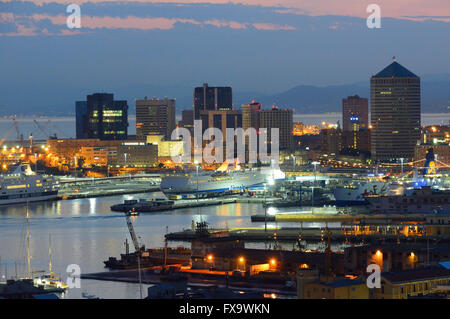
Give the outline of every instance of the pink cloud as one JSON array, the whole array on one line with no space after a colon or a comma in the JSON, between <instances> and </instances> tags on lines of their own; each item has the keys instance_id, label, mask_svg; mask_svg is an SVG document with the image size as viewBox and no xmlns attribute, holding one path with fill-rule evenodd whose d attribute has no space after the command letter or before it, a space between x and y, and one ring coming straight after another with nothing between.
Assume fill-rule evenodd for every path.
<instances>
[{"instance_id":1,"label":"pink cloud","mask_svg":"<svg viewBox=\"0 0 450 319\"><path fill-rule=\"evenodd\" d=\"M81 18L81 30L86 29L97 29L101 28L112 29L127 29L150 30L156 29L167 30L172 29L176 23L186 23L201 26L211 25L219 28L226 27L234 29L245 29L251 26L259 30L294 30L294 27L286 25L281 26L269 23L242 23L234 21L229 21L213 19L214 20L200 21L190 19L172 18L150 17L144 18L133 16L128 16L124 18L116 17L102 17L82 15ZM29 17L36 22L48 20L55 25L66 25L67 16L61 15L53 16L45 14L35 14Z\"/></svg>"},{"instance_id":2,"label":"pink cloud","mask_svg":"<svg viewBox=\"0 0 450 319\"><path fill-rule=\"evenodd\" d=\"M165 30L172 29L175 23L179 22L182 23L192 23L197 24L197 21L185 19L153 18L142 18L133 16L129 16L124 18L116 17L94 17L85 15L81 15L81 29L85 28L90 29L106 28L109 29L137 29L144 30L161 29ZM50 20L52 24L59 25L66 25L67 20L67 16L62 15L54 16L43 14L35 14L30 17L35 21Z\"/></svg>"},{"instance_id":3,"label":"pink cloud","mask_svg":"<svg viewBox=\"0 0 450 319\"><path fill-rule=\"evenodd\" d=\"M17 27L17 31L16 32L0 33L0 36L35 36L37 35L35 27L27 27L22 25L18 25Z\"/></svg>"},{"instance_id":4,"label":"pink cloud","mask_svg":"<svg viewBox=\"0 0 450 319\"><path fill-rule=\"evenodd\" d=\"M367 17L366 9L369 4L376 3L381 7L381 12L383 17L389 17L402 18L406 16L450 16L450 1L438 0L378 0L374 2L373 0L268 0L72 0L68 1L48 0L27 0L38 5L50 3L76 3L81 5L87 3L96 3L115 2L119 3L130 2L154 3L193 4L201 4L205 3L212 4L239 4L269 7L276 7L280 8L277 12L284 13L307 14L312 16L325 15L337 15L361 17ZM3 0L3 2L9 2L14 0Z\"/></svg>"},{"instance_id":5,"label":"pink cloud","mask_svg":"<svg viewBox=\"0 0 450 319\"><path fill-rule=\"evenodd\" d=\"M13 13L4 13L0 12L0 23L13 23L14 21L14 17Z\"/></svg>"},{"instance_id":6,"label":"pink cloud","mask_svg":"<svg viewBox=\"0 0 450 319\"><path fill-rule=\"evenodd\" d=\"M284 25L282 26L270 23L253 23L252 26L259 30L295 30L296 28L292 26L286 25Z\"/></svg>"},{"instance_id":7,"label":"pink cloud","mask_svg":"<svg viewBox=\"0 0 450 319\"><path fill-rule=\"evenodd\" d=\"M203 24L208 25L212 25L218 27L218 28L223 27L229 27L233 29L245 29L247 28L247 24L237 22L233 21L225 21L214 19L215 20L210 20L203 22Z\"/></svg>"}]
</instances>

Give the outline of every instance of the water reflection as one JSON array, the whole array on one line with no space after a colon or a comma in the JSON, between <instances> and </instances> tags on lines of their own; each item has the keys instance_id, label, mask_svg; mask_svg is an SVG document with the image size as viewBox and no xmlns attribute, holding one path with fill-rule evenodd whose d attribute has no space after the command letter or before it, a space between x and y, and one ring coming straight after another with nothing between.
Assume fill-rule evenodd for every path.
<instances>
[{"instance_id":1,"label":"water reflection","mask_svg":"<svg viewBox=\"0 0 450 319\"><path fill-rule=\"evenodd\" d=\"M48 269L48 238L50 233L52 238L52 262L54 271L61 273L63 280L67 278L66 267L70 264L79 264L82 273L104 271L103 261L110 256L118 256L125 251L124 242L129 236L125 218L122 213L112 212L109 206L122 202L126 198L145 198L161 196L161 193L149 193L136 196L123 196L35 203L29 203L32 261L32 269ZM250 215L265 213L261 204L249 203L237 203L218 206L209 206L143 214L133 218L133 224L137 235L141 237L140 242L148 247L163 247L166 227L172 232L191 228L192 220L195 222L206 221L213 227L220 228L247 227L263 227L262 223L252 224ZM5 268L10 277L15 273L15 263L17 263L18 272L24 274L26 267L25 229L26 205L0 206L0 248L1 264L0 275L4 275ZM84 288L89 293L100 297L119 298L135 298L140 294L134 284L112 283L82 280L87 285L78 291L69 291L68 298L80 298ZM304 223L303 227L320 227L322 223ZM173 242L169 244L173 247L181 245L188 246L188 243ZM300 224L286 224L286 226L300 228ZM276 226L276 223L268 223L269 229ZM247 244L250 248L256 244ZM291 243L286 248L291 250ZM281 222L277 226L285 226ZM295 209L289 208L290 213Z\"/></svg>"}]
</instances>

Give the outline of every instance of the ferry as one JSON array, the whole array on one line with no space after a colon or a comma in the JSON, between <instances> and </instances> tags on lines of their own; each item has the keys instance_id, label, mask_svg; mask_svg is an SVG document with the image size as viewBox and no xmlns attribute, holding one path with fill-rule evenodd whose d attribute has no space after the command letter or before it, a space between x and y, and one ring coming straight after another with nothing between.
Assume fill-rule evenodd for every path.
<instances>
[{"instance_id":1,"label":"ferry","mask_svg":"<svg viewBox=\"0 0 450 319\"><path fill-rule=\"evenodd\" d=\"M161 182L161 191L168 196L173 195L191 194L220 195L231 193L241 192L252 188L263 187L265 183L270 183L279 178L279 173L271 169L242 169L238 166L233 170L227 170L228 164L226 164L213 171L190 172L177 174L167 174L162 177Z\"/></svg>"},{"instance_id":2,"label":"ferry","mask_svg":"<svg viewBox=\"0 0 450 319\"><path fill-rule=\"evenodd\" d=\"M57 198L59 183L53 176L41 175L32 171L29 164L20 164L15 166L10 174L0 175L0 205L14 204L38 201L53 200Z\"/></svg>"}]
</instances>

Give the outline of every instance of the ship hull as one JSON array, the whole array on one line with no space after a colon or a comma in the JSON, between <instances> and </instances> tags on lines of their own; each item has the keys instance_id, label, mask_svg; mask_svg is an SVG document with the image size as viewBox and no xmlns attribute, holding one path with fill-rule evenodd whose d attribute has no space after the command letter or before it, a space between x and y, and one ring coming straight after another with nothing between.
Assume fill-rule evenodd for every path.
<instances>
[{"instance_id":1,"label":"ship hull","mask_svg":"<svg viewBox=\"0 0 450 319\"><path fill-rule=\"evenodd\" d=\"M333 191L333 194L335 198L335 202L336 206L346 206L361 205L365 205L369 204L365 196L365 195L374 194L382 194L386 192L388 188L388 183L366 183L368 184L357 185L356 187L352 188L341 186L336 187Z\"/></svg>"},{"instance_id":2,"label":"ship hull","mask_svg":"<svg viewBox=\"0 0 450 319\"><path fill-rule=\"evenodd\" d=\"M171 175L163 177L161 183L161 191L167 195L196 194L198 193L207 194L218 194L230 192L230 193L243 191L255 187L262 186L266 180L266 176L257 171L252 171L250 172L233 172L223 176L215 176L211 173L202 173L197 176L195 173L182 175Z\"/></svg>"},{"instance_id":3,"label":"ship hull","mask_svg":"<svg viewBox=\"0 0 450 319\"><path fill-rule=\"evenodd\" d=\"M51 194L40 195L25 197L20 198L0 199L0 205L11 205L24 203L31 202L47 201L56 200L57 198L57 192L51 192Z\"/></svg>"},{"instance_id":4,"label":"ship hull","mask_svg":"<svg viewBox=\"0 0 450 319\"><path fill-rule=\"evenodd\" d=\"M29 164L19 164L11 174L0 175L0 205L8 205L25 203L30 202L53 200L57 198L59 187L59 182L56 181L54 177L45 175L37 174L31 170Z\"/></svg>"}]
</instances>

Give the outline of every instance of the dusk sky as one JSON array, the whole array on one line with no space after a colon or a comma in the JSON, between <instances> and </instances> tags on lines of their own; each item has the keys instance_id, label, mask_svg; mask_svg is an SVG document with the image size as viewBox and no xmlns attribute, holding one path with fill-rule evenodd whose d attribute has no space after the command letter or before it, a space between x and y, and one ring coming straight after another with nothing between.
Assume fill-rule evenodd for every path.
<instances>
[{"instance_id":1,"label":"dusk sky","mask_svg":"<svg viewBox=\"0 0 450 319\"><path fill-rule=\"evenodd\" d=\"M182 1L178 0L140 1L82 1L53 1L49 0L9 1L2 0L0 6L0 108L4 106L22 108L35 102L38 107L45 100L61 107L74 108L61 95L72 101L94 91L115 91L119 98L131 98L126 88L137 86L149 89L148 96L170 95L170 88L192 88L206 82L212 85L229 85L238 91L273 93L283 91L297 85L331 85L366 81L391 62L391 57L395 55L400 63L418 75L450 73L450 1L438 0L384 0L380 1L342 0L238 0ZM367 4L377 3L381 9L381 29L370 29L366 26ZM81 5L81 29L68 29L66 8L71 2ZM55 91L55 102L47 93Z\"/></svg>"}]
</instances>

